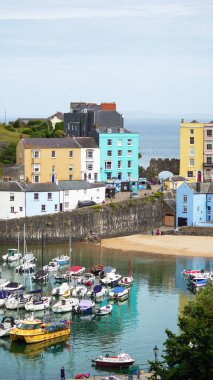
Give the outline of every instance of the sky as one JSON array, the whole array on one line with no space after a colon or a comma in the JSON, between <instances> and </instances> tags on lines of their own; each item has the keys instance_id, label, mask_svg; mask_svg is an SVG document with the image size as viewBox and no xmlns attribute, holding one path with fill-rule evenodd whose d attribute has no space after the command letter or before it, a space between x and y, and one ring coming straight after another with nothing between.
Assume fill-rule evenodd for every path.
<instances>
[{"instance_id":1,"label":"sky","mask_svg":"<svg viewBox=\"0 0 213 380\"><path fill-rule=\"evenodd\" d=\"M174 115L180 117L190 114L213 115L212 104L213 72L213 0L57 0L0 0L0 119L4 117L6 109L7 118L26 117L47 117L57 111L68 112L70 101L98 102L96 103L116 101L118 111L126 116L143 115Z\"/></svg>"}]
</instances>

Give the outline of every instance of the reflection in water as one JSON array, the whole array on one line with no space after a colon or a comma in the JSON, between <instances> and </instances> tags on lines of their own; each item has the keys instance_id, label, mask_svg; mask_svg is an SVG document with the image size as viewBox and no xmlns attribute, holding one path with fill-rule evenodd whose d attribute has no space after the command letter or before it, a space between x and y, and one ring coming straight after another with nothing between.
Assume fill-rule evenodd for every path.
<instances>
[{"instance_id":1,"label":"reflection in water","mask_svg":"<svg viewBox=\"0 0 213 380\"><path fill-rule=\"evenodd\" d=\"M13 346L8 339L0 340L0 346L1 368L0 379L5 379L5 372L8 379L14 378L18 380L37 379L53 380L59 378L61 365L65 367L67 378L72 377L79 372L104 375L101 370L91 366L91 359L97 355L109 353L118 353L120 349L129 353L135 358L136 364L142 365L149 359L153 359L153 348L155 344L159 347L162 353L163 343L165 339L165 329L168 328L175 332L177 331L177 316L185 304L193 295L187 291L185 283L180 274L184 268L213 268L213 263L212 259L161 256L118 251L110 251L94 245L84 243L73 244L72 251L72 264L85 266L88 271L95 264L99 263L116 267L118 272L127 276L128 270L129 255L131 255L132 271L134 281L129 300L119 304L114 302L112 314L105 318L94 316L88 319L67 313L62 317L71 320L71 333L69 339L65 342L48 342L44 344ZM54 257L69 253L69 243L57 245L44 245L44 266ZM1 277L24 281L24 277L15 274L15 267L9 268L6 264ZM37 256L37 268L41 268L41 245L27 247ZM44 292L49 293L54 285L54 277L50 276L50 283L44 286ZM45 311L45 318L52 317L51 311ZM7 246L1 246L1 254L5 253ZM35 313L36 318L42 317L44 312ZM26 276L27 285L30 286L30 279ZM108 300L104 300L102 304L106 304ZM54 319L62 318L54 315ZM62 268L61 273L67 269ZM20 318L20 313L16 313Z\"/></svg>"}]
</instances>

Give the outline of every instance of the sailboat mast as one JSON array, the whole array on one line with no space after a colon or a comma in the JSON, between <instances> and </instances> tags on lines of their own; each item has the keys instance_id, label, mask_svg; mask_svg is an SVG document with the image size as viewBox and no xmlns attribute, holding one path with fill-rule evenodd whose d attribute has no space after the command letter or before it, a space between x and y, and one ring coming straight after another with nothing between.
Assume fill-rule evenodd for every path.
<instances>
[{"instance_id":1,"label":"sailboat mast","mask_svg":"<svg viewBox=\"0 0 213 380\"><path fill-rule=\"evenodd\" d=\"M41 287L41 294L43 290L43 249L44 241L43 230L42 233L42 272Z\"/></svg>"}]
</instances>

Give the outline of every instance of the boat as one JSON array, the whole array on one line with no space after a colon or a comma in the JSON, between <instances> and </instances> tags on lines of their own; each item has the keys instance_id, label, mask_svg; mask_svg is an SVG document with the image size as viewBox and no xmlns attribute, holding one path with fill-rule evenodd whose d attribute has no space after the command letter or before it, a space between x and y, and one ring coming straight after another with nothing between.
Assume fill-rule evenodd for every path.
<instances>
[{"instance_id":1,"label":"boat","mask_svg":"<svg viewBox=\"0 0 213 380\"><path fill-rule=\"evenodd\" d=\"M31 276L32 281L36 283L40 283L40 282L44 283L48 281L48 271L43 269L38 270L32 277Z\"/></svg>"},{"instance_id":2,"label":"boat","mask_svg":"<svg viewBox=\"0 0 213 380\"><path fill-rule=\"evenodd\" d=\"M60 266L68 265L70 260L69 256L67 255L61 255L57 257L52 260L53 261L57 262Z\"/></svg>"},{"instance_id":3,"label":"boat","mask_svg":"<svg viewBox=\"0 0 213 380\"><path fill-rule=\"evenodd\" d=\"M7 299L11 293L7 291L3 290L0 290L0 307L4 306Z\"/></svg>"},{"instance_id":4,"label":"boat","mask_svg":"<svg viewBox=\"0 0 213 380\"><path fill-rule=\"evenodd\" d=\"M82 298L86 296L88 291L87 290L86 286L84 285L78 285L73 289L72 294L72 296L75 297Z\"/></svg>"},{"instance_id":5,"label":"boat","mask_svg":"<svg viewBox=\"0 0 213 380\"><path fill-rule=\"evenodd\" d=\"M92 361L96 366L105 367L117 368L124 367L128 367L133 364L135 360L132 358L131 358L129 354L121 352L119 355L112 356L107 354L104 356L101 355L92 360Z\"/></svg>"},{"instance_id":6,"label":"boat","mask_svg":"<svg viewBox=\"0 0 213 380\"><path fill-rule=\"evenodd\" d=\"M81 284L84 284L86 286L92 286L94 284L95 280L95 276L91 273L84 273L84 274L81 280Z\"/></svg>"},{"instance_id":7,"label":"boat","mask_svg":"<svg viewBox=\"0 0 213 380\"><path fill-rule=\"evenodd\" d=\"M108 295L108 290L100 284L96 284L98 285L95 285L91 293L92 298L96 299L101 298L107 295Z\"/></svg>"},{"instance_id":8,"label":"boat","mask_svg":"<svg viewBox=\"0 0 213 380\"><path fill-rule=\"evenodd\" d=\"M188 269L190 270L183 270L181 273L182 275L187 277L187 276L196 274L201 273L201 270L194 270ZM205 271L203 270L202 270L203 272Z\"/></svg>"},{"instance_id":9,"label":"boat","mask_svg":"<svg viewBox=\"0 0 213 380\"><path fill-rule=\"evenodd\" d=\"M101 279L100 280L100 281L102 285L111 286L111 287L116 286L121 279L122 277L121 275L114 273L112 273Z\"/></svg>"},{"instance_id":10,"label":"boat","mask_svg":"<svg viewBox=\"0 0 213 380\"><path fill-rule=\"evenodd\" d=\"M54 278L55 282L60 283L66 282L70 282L70 280L71 276L67 273L63 274L57 275L54 275Z\"/></svg>"},{"instance_id":11,"label":"boat","mask_svg":"<svg viewBox=\"0 0 213 380\"><path fill-rule=\"evenodd\" d=\"M2 259L7 262L11 262L18 261L22 256L22 254L17 250L19 249L10 248L8 249L6 254L2 256Z\"/></svg>"},{"instance_id":12,"label":"boat","mask_svg":"<svg viewBox=\"0 0 213 380\"><path fill-rule=\"evenodd\" d=\"M94 305L95 305L93 301L89 300L81 300L79 303L79 305L75 307L75 312L79 315L91 315L93 312Z\"/></svg>"},{"instance_id":13,"label":"boat","mask_svg":"<svg viewBox=\"0 0 213 380\"><path fill-rule=\"evenodd\" d=\"M14 317L10 316L5 316L0 323L0 338L2 338L8 336L11 330L15 325L15 322Z\"/></svg>"},{"instance_id":14,"label":"boat","mask_svg":"<svg viewBox=\"0 0 213 380\"><path fill-rule=\"evenodd\" d=\"M43 270L48 271L48 272L57 271L58 270L60 266L58 262L54 261L50 261L49 264L48 264L45 266L43 266Z\"/></svg>"},{"instance_id":15,"label":"boat","mask_svg":"<svg viewBox=\"0 0 213 380\"><path fill-rule=\"evenodd\" d=\"M12 341L21 340L29 344L35 343L42 342L60 337L65 336L63 337L70 335L70 320L64 320L59 322L53 323L44 323L38 319L30 320L25 320L21 322L15 327L10 330L10 337Z\"/></svg>"},{"instance_id":16,"label":"boat","mask_svg":"<svg viewBox=\"0 0 213 380\"><path fill-rule=\"evenodd\" d=\"M70 267L67 273L70 276L78 276L82 275L85 271L85 267L79 266L73 266L71 267Z\"/></svg>"},{"instance_id":17,"label":"boat","mask_svg":"<svg viewBox=\"0 0 213 380\"><path fill-rule=\"evenodd\" d=\"M67 312L74 311L75 307L79 305L79 300L76 298L61 298L59 301L52 306L52 311L55 313L62 313Z\"/></svg>"},{"instance_id":18,"label":"boat","mask_svg":"<svg viewBox=\"0 0 213 380\"><path fill-rule=\"evenodd\" d=\"M27 273L34 273L36 266L37 265L31 262L25 261L23 262L25 263L18 265L20 266L17 266L15 270L17 274L18 273L20 274Z\"/></svg>"},{"instance_id":19,"label":"boat","mask_svg":"<svg viewBox=\"0 0 213 380\"><path fill-rule=\"evenodd\" d=\"M5 286L11 282L7 279L1 278L0 279L0 290L4 289Z\"/></svg>"},{"instance_id":20,"label":"boat","mask_svg":"<svg viewBox=\"0 0 213 380\"><path fill-rule=\"evenodd\" d=\"M28 254L27 252L21 260L20 259L20 264L22 264L26 262L31 263L35 263L36 259L36 258L32 252L28 252Z\"/></svg>"},{"instance_id":21,"label":"boat","mask_svg":"<svg viewBox=\"0 0 213 380\"><path fill-rule=\"evenodd\" d=\"M42 291L40 290L36 291L32 291L31 293L35 293L31 296L30 300L25 303L25 309L28 311L33 311L31 312L37 311L44 310L50 307L51 297L45 296L42 295Z\"/></svg>"},{"instance_id":22,"label":"boat","mask_svg":"<svg viewBox=\"0 0 213 380\"><path fill-rule=\"evenodd\" d=\"M16 282L8 282L2 289L11 293L16 292L16 291L24 289L24 286L23 285Z\"/></svg>"},{"instance_id":23,"label":"boat","mask_svg":"<svg viewBox=\"0 0 213 380\"><path fill-rule=\"evenodd\" d=\"M124 287L120 286L118 286L114 288L109 292L109 299L120 301L124 301L128 299L129 295L129 290Z\"/></svg>"},{"instance_id":24,"label":"boat","mask_svg":"<svg viewBox=\"0 0 213 380\"><path fill-rule=\"evenodd\" d=\"M110 304L100 307L95 308L95 314L98 316L104 316L112 313L112 306L113 305Z\"/></svg>"},{"instance_id":25,"label":"boat","mask_svg":"<svg viewBox=\"0 0 213 380\"><path fill-rule=\"evenodd\" d=\"M96 276L98 276L100 272L102 272L104 268L104 266L100 264L97 264L95 265L90 269L91 273L95 275Z\"/></svg>"},{"instance_id":26,"label":"boat","mask_svg":"<svg viewBox=\"0 0 213 380\"><path fill-rule=\"evenodd\" d=\"M116 269L113 267L109 266L105 266L102 271L100 271L99 275L100 279L104 279L103 278L114 273L116 273Z\"/></svg>"},{"instance_id":27,"label":"boat","mask_svg":"<svg viewBox=\"0 0 213 380\"><path fill-rule=\"evenodd\" d=\"M62 283L59 287L55 287L52 291L52 295L59 296L68 297L70 296L73 289L73 286L69 284L66 282Z\"/></svg>"},{"instance_id":28,"label":"boat","mask_svg":"<svg viewBox=\"0 0 213 380\"><path fill-rule=\"evenodd\" d=\"M5 301L5 307L8 309L13 310L21 308L25 308L26 301L27 302L28 302L31 296L22 292L19 295L17 291L16 294L11 294Z\"/></svg>"},{"instance_id":29,"label":"boat","mask_svg":"<svg viewBox=\"0 0 213 380\"><path fill-rule=\"evenodd\" d=\"M131 287L133 284L133 277L131 276L124 276L126 277L122 277L120 281L119 280L118 285L126 287Z\"/></svg>"}]
</instances>

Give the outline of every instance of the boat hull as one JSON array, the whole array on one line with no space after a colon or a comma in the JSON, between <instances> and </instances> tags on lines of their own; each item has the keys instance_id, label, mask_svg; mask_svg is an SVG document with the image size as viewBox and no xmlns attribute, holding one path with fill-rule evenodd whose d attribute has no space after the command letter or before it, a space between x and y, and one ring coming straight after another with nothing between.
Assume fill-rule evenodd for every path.
<instances>
[{"instance_id":1,"label":"boat hull","mask_svg":"<svg viewBox=\"0 0 213 380\"><path fill-rule=\"evenodd\" d=\"M96 366L102 367L119 368L124 367L122 368L126 367L126 368L133 364L134 362L134 360L133 360L126 362L112 362L102 361L96 360L95 363Z\"/></svg>"},{"instance_id":2,"label":"boat hull","mask_svg":"<svg viewBox=\"0 0 213 380\"><path fill-rule=\"evenodd\" d=\"M14 341L21 340L28 344L30 344L48 341L49 340L67 336L70 334L70 329L66 329L62 330L53 332L48 332L34 335L20 334L16 334L10 333L11 340Z\"/></svg>"}]
</instances>

